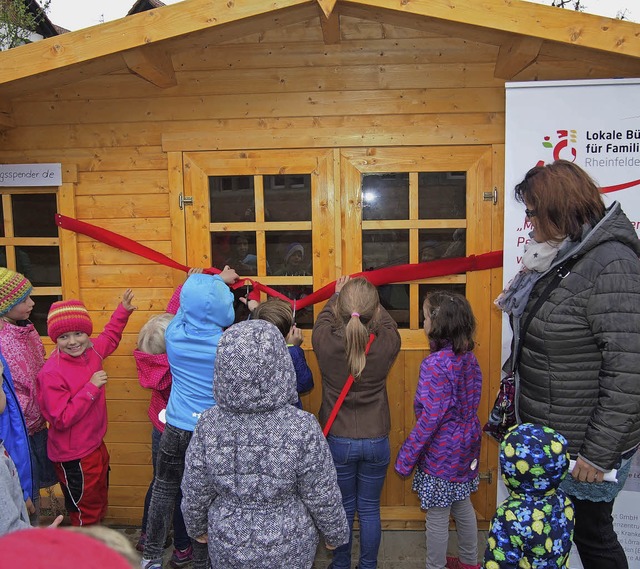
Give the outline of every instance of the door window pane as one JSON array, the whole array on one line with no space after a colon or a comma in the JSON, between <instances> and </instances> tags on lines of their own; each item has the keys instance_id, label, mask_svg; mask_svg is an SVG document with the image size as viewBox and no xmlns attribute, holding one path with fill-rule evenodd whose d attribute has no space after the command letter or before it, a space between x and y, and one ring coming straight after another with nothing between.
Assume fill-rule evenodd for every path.
<instances>
[{"instance_id":1,"label":"door window pane","mask_svg":"<svg viewBox=\"0 0 640 569\"><path fill-rule=\"evenodd\" d=\"M312 238L311 231L268 231L266 237L267 260L275 276L307 276L312 275L312 261L311 257L312 245Z\"/></svg>"},{"instance_id":2,"label":"door window pane","mask_svg":"<svg viewBox=\"0 0 640 569\"><path fill-rule=\"evenodd\" d=\"M418 176L419 208L419 219L466 219L466 172L421 172Z\"/></svg>"},{"instance_id":3,"label":"door window pane","mask_svg":"<svg viewBox=\"0 0 640 569\"><path fill-rule=\"evenodd\" d=\"M405 220L409 218L409 173L387 173L385 174L363 174L362 179L362 214L363 220Z\"/></svg>"},{"instance_id":4,"label":"door window pane","mask_svg":"<svg viewBox=\"0 0 640 569\"><path fill-rule=\"evenodd\" d=\"M210 214L211 222L231 222L246 221L251 222L255 221L255 210L254 181L253 176L214 176L209 178Z\"/></svg>"},{"instance_id":5,"label":"door window pane","mask_svg":"<svg viewBox=\"0 0 640 569\"><path fill-rule=\"evenodd\" d=\"M265 201L265 221L311 221L311 174L302 175L267 175L263 177Z\"/></svg>"},{"instance_id":6,"label":"door window pane","mask_svg":"<svg viewBox=\"0 0 640 569\"><path fill-rule=\"evenodd\" d=\"M55 220L55 214L57 210L56 198L55 194L14 194L12 197L12 207L14 230L14 237L58 237L58 230Z\"/></svg>"},{"instance_id":7,"label":"door window pane","mask_svg":"<svg viewBox=\"0 0 640 569\"><path fill-rule=\"evenodd\" d=\"M466 256L466 230L461 227L456 229L437 229L419 230L419 261L424 262L446 258Z\"/></svg>"},{"instance_id":8,"label":"door window pane","mask_svg":"<svg viewBox=\"0 0 640 569\"><path fill-rule=\"evenodd\" d=\"M256 239L255 232L248 231L246 232L211 232L212 266L222 269L227 265L236 270L239 276L253 276L257 275L257 266Z\"/></svg>"},{"instance_id":9,"label":"door window pane","mask_svg":"<svg viewBox=\"0 0 640 569\"><path fill-rule=\"evenodd\" d=\"M362 264L363 270L367 270L378 269L384 267L409 263L409 230L366 230L362 232Z\"/></svg>"},{"instance_id":10,"label":"door window pane","mask_svg":"<svg viewBox=\"0 0 640 569\"><path fill-rule=\"evenodd\" d=\"M396 322L400 328L408 328L410 324L410 299L409 294L410 288L408 284L391 284L378 287L378 291L381 304L389 313Z\"/></svg>"}]
</instances>

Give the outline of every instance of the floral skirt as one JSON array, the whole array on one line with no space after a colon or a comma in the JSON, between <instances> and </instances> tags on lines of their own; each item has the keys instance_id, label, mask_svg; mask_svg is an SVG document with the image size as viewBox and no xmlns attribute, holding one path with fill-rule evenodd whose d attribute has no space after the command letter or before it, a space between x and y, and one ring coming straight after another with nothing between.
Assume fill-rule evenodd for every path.
<instances>
[{"instance_id":1,"label":"floral skirt","mask_svg":"<svg viewBox=\"0 0 640 569\"><path fill-rule=\"evenodd\" d=\"M461 483L449 481L442 478L432 476L417 469L413 480L412 489L417 492L421 502L422 509L428 509L434 507L450 507L453 502L464 500L479 488L479 478L477 477L470 481Z\"/></svg>"}]
</instances>

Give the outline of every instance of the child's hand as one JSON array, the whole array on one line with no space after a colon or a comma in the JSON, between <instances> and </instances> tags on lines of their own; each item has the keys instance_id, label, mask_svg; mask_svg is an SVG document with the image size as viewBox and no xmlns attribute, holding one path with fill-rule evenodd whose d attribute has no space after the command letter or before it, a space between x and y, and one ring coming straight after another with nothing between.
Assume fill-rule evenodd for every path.
<instances>
[{"instance_id":1,"label":"child's hand","mask_svg":"<svg viewBox=\"0 0 640 569\"><path fill-rule=\"evenodd\" d=\"M108 379L106 372L103 370L99 370L92 375L90 382L96 386L96 387L100 388L106 384Z\"/></svg>"},{"instance_id":2,"label":"child's hand","mask_svg":"<svg viewBox=\"0 0 640 569\"><path fill-rule=\"evenodd\" d=\"M137 309L137 307L132 305L132 301L134 297L134 294L131 289L127 289L124 293L122 299L122 304L125 309L130 312Z\"/></svg>"},{"instance_id":3,"label":"child's hand","mask_svg":"<svg viewBox=\"0 0 640 569\"><path fill-rule=\"evenodd\" d=\"M326 549L331 551L336 549L336 546L330 545L330 544L325 542L325 545Z\"/></svg>"},{"instance_id":4,"label":"child's hand","mask_svg":"<svg viewBox=\"0 0 640 569\"><path fill-rule=\"evenodd\" d=\"M204 544L208 543L208 535L206 534L204 534L200 536L195 538L195 541Z\"/></svg>"},{"instance_id":5,"label":"child's hand","mask_svg":"<svg viewBox=\"0 0 640 569\"><path fill-rule=\"evenodd\" d=\"M62 515L58 515L55 519L48 527L53 528L55 528L59 526L62 522L64 518L64 516Z\"/></svg>"},{"instance_id":6,"label":"child's hand","mask_svg":"<svg viewBox=\"0 0 640 569\"><path fill-rule=\"evenodd\" d=\"M187 275L189 276L193 274L202 274L204 270L204 269L199 267L189 268Z\"/></svg>"},{"instance_id":7,"label":"child's hand","mask_svg":"<svg viewBox=\"0 0 640 569\"><path fill-rule=\"evenodd\" d=\"M343 275L336 280L335 291L335 293L339 293L345 284L350 280L350 276L346 275Z\"/></svg>"},{"instance_id":8,"label":"child's hand","mask_svg":"<svg viewBox=\"0 0 640 569\"><path fill-rule=\"evenodd\" d=\"M235 270L231 268L226 264L224 268L219 274L219 275L226 284L230 285L236 282L239 278L239 277Z\"/></svg>"},{"instance_id":9,"label":"child's hand","mask_svg":"<svg viewBox=\"0 0 640 569\"><path fill-rule=\"evenodd\" d=\"M291 328L289 333L286 338L286 343L291 344L296 346L300 346L304 341L302 330L297 328L295 323Z\"/></svg>"},{"instance_id":10,"label":"child's hand","mask_svg":"<svg viewBox=\"0 0 640 569\"><path fill-rule=\"evenodd\" d=\"M25 502L27 510L29 514L34 514L36 511L35 505L33 503L31 499L32 498L27 498L26 502Z\"/></svg>"},{"instance_id":11,"label":"child's hand","mask_svg":"<svg viewBox=\"0 0 640 569\"><path fill-rule=\"evenodd\" d=\"M253 312L261 302L254 300L249 300L248 301L246 297L241 297L240 296L239 301L246 305L250 312Z\"/></svg>"}]
</instances>

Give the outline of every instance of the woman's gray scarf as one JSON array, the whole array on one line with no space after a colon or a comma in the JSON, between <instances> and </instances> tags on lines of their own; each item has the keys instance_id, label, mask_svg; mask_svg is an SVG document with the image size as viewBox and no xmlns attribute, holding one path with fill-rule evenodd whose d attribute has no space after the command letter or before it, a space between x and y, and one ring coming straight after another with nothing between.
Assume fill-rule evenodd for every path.
<instances>
[{"instance_id":1,"label":"woman's gray scarf","mask_svg":"<svg viewBox=\"0 0 640 569\"><path fill-rule=\"evenodd\" d=\"M535 241L530 234L531 239L529 243L525 245L521 268L494 302L504 312L515 317L520 317L524 311L531 291L536 282L549 268L557 256L561 248L568 240L539 242Z\"/></svg>"}]
</instances>

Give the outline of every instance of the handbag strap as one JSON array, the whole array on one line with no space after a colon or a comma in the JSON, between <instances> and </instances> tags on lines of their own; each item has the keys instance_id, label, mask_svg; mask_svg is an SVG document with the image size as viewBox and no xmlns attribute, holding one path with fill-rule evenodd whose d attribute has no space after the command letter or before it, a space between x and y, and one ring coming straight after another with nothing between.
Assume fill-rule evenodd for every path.
<instances>
[{"instance_id":1,"label":"handbag strap","mask_svg":"<svg viewBox=\"0 0 640 569\"><path fill-rule=\"evenodd\" d=\"M323 430L324 437L327 437L338 412L344 401L354 381L354 377L351 373L347 379L339 396L331 412ZM368 355L371 345L375 337L374 333L371 333L365 349L365 356Z\"/></svg>"},{"instance_id":2,"label":"handbag strap","mask_svg":"<svg viewBox=\"0 0 640 569\"><path fill-rule=\"evenodd\" d=\"M519 360L523 347L525 334L533 318L541 306L546 300L554 289L558 286L561 281L569 275L573 266L580 257L573 257L557 267L553 277L545 287L529 312L520 330L518 347L515 353L512 368L514 372L517 368Z\"/></svg>"}]
</instances>

